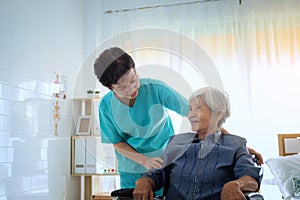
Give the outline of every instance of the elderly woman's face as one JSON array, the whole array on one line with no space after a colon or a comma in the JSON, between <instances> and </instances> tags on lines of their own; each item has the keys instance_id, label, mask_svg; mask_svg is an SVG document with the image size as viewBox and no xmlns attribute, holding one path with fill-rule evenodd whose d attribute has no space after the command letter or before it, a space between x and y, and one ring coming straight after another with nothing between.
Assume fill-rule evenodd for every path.
<instances>
[{"instance_id":1,"label":"elderly woman's face","mask_svg":"<svg viewBox=\"0 0 300 200\"><path fill-rule=\"evenodd\" d=\"M198 97L189 102L189 105L190 109L188 114L188 118L191 124L192 131L198 132L199 131L203 132L201 131L207 132L207 131L211 125L211 115L212 113L210 109L202 99Z\"/></svg>"}]
</instances>

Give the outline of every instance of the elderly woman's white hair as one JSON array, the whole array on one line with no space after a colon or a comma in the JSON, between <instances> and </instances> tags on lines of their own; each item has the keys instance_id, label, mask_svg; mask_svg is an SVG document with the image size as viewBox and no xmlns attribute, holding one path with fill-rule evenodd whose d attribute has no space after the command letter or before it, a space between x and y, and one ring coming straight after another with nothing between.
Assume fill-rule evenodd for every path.
<instances>
[{"instance_id":1,"label":"elderly woman's white hair","mask_svg":"<svg viewBox=\"0 0 300 200\"><path fill-rule=\"evenodd\" d=\"M189 101L191 101L195 99L196 98L201 98L206 104L210 109L213 112L221 112L223 113L223 117L222 118L218 123L218 127L220 128L225 121L231 114L230 108L230 104L228 96L226 92L223 92L215 88L211 87L203 87L192 93L190 97L189 96Z\"/></svg>"}]
</instances>

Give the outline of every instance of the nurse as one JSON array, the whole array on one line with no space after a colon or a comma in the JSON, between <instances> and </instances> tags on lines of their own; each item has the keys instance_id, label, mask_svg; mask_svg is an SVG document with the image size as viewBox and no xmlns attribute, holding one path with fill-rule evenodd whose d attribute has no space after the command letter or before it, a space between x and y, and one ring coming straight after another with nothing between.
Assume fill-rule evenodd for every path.
<instances>
[{"instance_id":1,"label":"nurse","mask_svg":"<svg viewBox=\"0 0 300 200\"><path fill-rule=\"evenodd\" d=\"M121 188L134 188L136 180L140 178L142 173L147 169L160 168L163 161L160 157L167 144L169 137L174 134L172 123L167 109L173 110L180 115L186 116L188 112L188 101L180 94L161 81L147 78L140 78L135 69L135 64L132 58L124 51L117 47L113 47L104 51L96 60L94 66L94 72L101 84L111 90L102 99L99 106L99 114L102 142L113 144L118 162L118 167L121 183Z\"/></svg>"}]
</instances>

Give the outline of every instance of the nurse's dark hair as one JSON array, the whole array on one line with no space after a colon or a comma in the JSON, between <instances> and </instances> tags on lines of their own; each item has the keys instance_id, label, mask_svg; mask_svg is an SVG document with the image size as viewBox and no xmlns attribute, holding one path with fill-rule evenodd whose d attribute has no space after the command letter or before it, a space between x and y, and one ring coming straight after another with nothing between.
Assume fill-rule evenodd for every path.
<instances>
[{"instance_id":1,"label":"nurse's dark hair","mask_svg":"<svg viewBox=\"0 0 300 200\"><path fill-rule=\"evenodd\" d=\"M94 66L94 72L97 78L103 86L108 87L106 88L112 89L111 87L112 85L117 83L120 78L130 70L130 69L135 68L135 64L131 56L128 55L125 51L118 47L113 47L103 51L95 61Z\"/></svg>"}]
</instances>

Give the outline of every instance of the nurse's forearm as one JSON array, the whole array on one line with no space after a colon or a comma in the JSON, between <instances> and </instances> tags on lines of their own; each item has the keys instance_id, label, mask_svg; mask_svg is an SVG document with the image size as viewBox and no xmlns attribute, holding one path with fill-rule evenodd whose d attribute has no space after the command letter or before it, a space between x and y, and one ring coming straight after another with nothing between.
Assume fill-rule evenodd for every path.
<instances>
[{"instance_id":1,"label":"nurse's forearm","mask_svg":"<svg viewBox=\"0 0 300 200\"><path fill-rule=\"evenodd\" d=\"M136 151L129 145L125 142L121 142L119 143L113 144L113 145L118 152L119 153L123 155L129 159L130 159L142 165L144 165L143 164L147 158L147 157L141 154Z\"/></svg>"}]
</instances>

